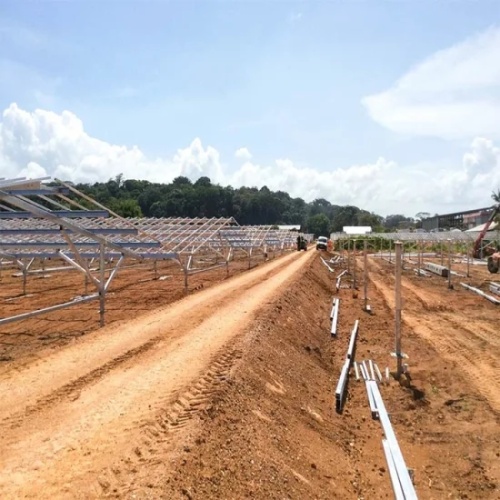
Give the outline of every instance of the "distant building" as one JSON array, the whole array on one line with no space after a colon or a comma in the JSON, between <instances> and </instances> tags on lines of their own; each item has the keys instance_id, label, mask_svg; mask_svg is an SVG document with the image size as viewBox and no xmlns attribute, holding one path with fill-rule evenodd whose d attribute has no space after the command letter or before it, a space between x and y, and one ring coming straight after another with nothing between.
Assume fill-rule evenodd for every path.
<instances>
[{"instance_id":1,"label":"distant building","mask_svg":"<svg viewBox=\"0 0 500 500\"><path fill-rule=\"evenodd\" d=\"M278 229L281 230L296 231L300 231L301 227L300 223L299 225L278 225Z\"/></svg>"},{"instance_id":2,"label":"distant building","mask_svg":"<svg viewBox=\"0 0 500 500\"><path fill-rule=\"evenodd\" d=\"M478 209L433 216L428 218L422 219L422 228L428 231L435 230L446 230L455 229L466 230L487 222L492 214L493 207L487 207Z\"/></svg>"},{"instance_id":3,"label":"distant building","mask_svg":"<svg viewBox=\"0 0 500 500\"><path fill-rule=\"evenodd\" d=\"M465 232L479 232L483 230L486 224L487 223L484 223L469 229ZM494 230L499 228L500 224L495 222L492 222L488 229L488 231L494 231Z\"/></svg>"},{"instance_id":4,"label":"distant building","mask_svg":"<svg viewBox=\"0 0 500 500\"><path fill-rule=\"evenodd\" d=\"M350 235L362 235L367 234L372 232L372 230L371 226L344 226L343 228L343 232Z\"/></svg>"}]
</instances>

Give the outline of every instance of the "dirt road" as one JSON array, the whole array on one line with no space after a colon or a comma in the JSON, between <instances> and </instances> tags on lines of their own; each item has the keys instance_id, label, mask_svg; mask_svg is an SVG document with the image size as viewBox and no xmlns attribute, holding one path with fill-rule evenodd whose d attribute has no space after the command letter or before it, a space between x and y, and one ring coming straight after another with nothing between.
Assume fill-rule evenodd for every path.
<instances>
[{"instance_id":1,"label":"dirt road","mask_svg":"<svg viewBox=\"0 0 500 500\"><path fill-rule=\"evenodd\" d=\"M234 341L256 315L261 307L273 298L279 289L289 283L315 252L295 253L150 314L100 330L61 350L23 367L11 369L0 376L0 391L4 400L0 412L0 442L2 475L0 479L0 497L5 498L97 497L112 491L123 480L119 477L127 466L133 473L134 465L120 463L120 457L135 455L138 463L148 461L151 474L155 460L155 442L168 440L167 434L184 424L226 376L239 354Z\"/></svg>"}]
</instances>

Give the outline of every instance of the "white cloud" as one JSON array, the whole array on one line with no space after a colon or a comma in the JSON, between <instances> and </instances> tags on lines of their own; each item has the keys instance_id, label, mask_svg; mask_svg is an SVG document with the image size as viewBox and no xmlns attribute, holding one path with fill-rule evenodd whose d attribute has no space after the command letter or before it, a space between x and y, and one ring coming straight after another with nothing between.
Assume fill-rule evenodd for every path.
<instances>
[{"instance_id":1,"label":"white cloud","mask_svg":"<svg viewBox=\"0 0 500 500\"><path fill-rule=\"evenodd\" d=\"M362 101L373 119L390 130L408 135L432 136L447 139L471 139L476 136L487 136L496 139L500 137L500 28L493 28L451 47L437 52L413 68L398 80L393 87L381 93L365 97Z\"/></svg>"},{"instance_id":2,"label":"white cloud","mask_svg":"<svg viewBox=\"0 0 500 500\"><path fill-rule=\"evenodd\" d=\"M247 147L238 149L235 155L244 162L235 169L224 168L219 152L212 146L204 147L198 137L187 147L179 150L170 158L149 158L136 146L130 147L108 143L90 136L77 116L67 110L60 114L39 109L29 113L13 104L4 111L0 127L0 177L12 177L19 176L38 177L47 175L76 182L88 182L105 181L121 173L126 177L167 183L177 176L184 175L194 181L202 176L208 176L214 182L237 187L244 185L260 187L267 185L270 189L286 191L293 197L300 197L308 201L322 197L338 205L350 204L382 214L401 213L412 215L420 211L441 212L490 205L490 192L500 186L500 149L489 139L478 137L473 140L469 151L464 154L461 165L434 162L404 167L381 157L372 163L339 168L328 164L326 170L295 164L291 159L279 159L269 165L263 165L252 159Z\"/></svg>"},{"instance_id":3,"label":"white cloud","mask_svg":"<svg viewBox=\"0 0 500 500\"><path fill-rule=\"evenodd\" d=\"M239 159L246 160L250 160L252 157L252 155L249 150L245 147L240 147L242 148L237 149L235 153L235 157Z\"/></svg>"},{"instance_id":4,"label":"white cloud","mask_svg":"<svg viewBox=\"0 0 500 500\"><path fill-rule=\"evenodd\" d=\"M188 148L178 150L172 160L147 158L139 148L111 144L92 137L87 134L80 119L68 110L60 114L38 109L31 113L20 109L16 104L12 104L3 112L3 120L0 126L0 158L3 162L1 167L3 176L12 176L27 168L30 163L40 165L50 176L71 180L75 182L102 181L123 173L126 178L143 178L160 182L167 182L180 175L196 178L207 174L215 183L222 180L219 154L212 146L204 149L199 139L195 139Z\"/></svg>"}]
</instances>

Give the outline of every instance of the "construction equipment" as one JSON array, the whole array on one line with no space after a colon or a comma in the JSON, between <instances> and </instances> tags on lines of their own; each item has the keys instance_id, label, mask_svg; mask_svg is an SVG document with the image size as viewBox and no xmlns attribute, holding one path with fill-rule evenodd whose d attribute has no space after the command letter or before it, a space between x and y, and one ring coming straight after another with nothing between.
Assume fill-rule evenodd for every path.
<instances>
[{"instance_id":1,"label":"construction equipment","mask_svg":"<svg viewBox=\"0 0 500 500\"><path fill-rule=\"evenodd\" d=\"M305 237L303 236L298 236L297 241L297 250L300 251L302 250L307 251L307 241Z\"/></svg>"},{"instance_id":2,"label":"construction equipment","mask_svg":"<svg viewBox=\"0 0 500 500\"><path fill-rule=\"evenodd\" d=\"M482 258L481 244L489 228L497 215L500 211L500 204L495 206L488 221L485 224L483 228L477 238L474 244L473 251L473 257L477 259ZM488 256L487 266L490 273L498 273L500 266L500 252L497 247L497 251L493 251L493 253ZM492 252L491 248L486 251Z\"/></svg>"},{"instance_id":3,"label":"construction equipment","mask_svg":"<svg viewBox=\"0 0 500 500\"><path fill-rule=\"evenodd\" d=\"M487 266L489 272L492 273L498 273L498 272L500 268L500 252L497 252L488 257Z\"/></svg>"}]
</instances>

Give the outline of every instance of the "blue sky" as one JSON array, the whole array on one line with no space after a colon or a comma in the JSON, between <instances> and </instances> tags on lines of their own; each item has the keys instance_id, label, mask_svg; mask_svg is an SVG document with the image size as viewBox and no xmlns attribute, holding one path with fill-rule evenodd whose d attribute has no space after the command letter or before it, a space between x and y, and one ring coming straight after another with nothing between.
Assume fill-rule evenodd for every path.
<instances>
[{"instance_id":1,"label":"blue sky","mask_svg":"<svg viewBox=\"0 0 500 500\"><path fill-rule=\"evenodd\" d=\"M82 126L73 151L69 153L71 137L59 123L56 150L48 154L27 145L22 155L3 137L3 154L10 171L63 173L77 180L105 179L123 164L124 176L166 180L179 172L195 177L210 172L215 181L235 184L250 183L291 190L292 194L309 199L322 195L334 203L351 203L383 214L401 212L412 215L418 211L433 212L488 205L491 190L480 176L489 171L497 183L499 131L495 136L496 121L476 123L462 106L462 100L493 99L498 103L500 84L500 55L483 61L480 67L470 66L471 52L495 54L500 13L500 2L492 1L229 1L13 1L0 4L0 110L12 110L3 124L4 135L14 126L14 136L31 119L38 124L25 140L48 144L54 131L46 122L60 118L66 109ZM428 108L448 99L452 89L455 109ZM445 190L425 188L431 176L446 184ZM471 85L463 72L486 73L482 80ZM473 154L481 156L481 167L470 168ZM467 189L466 182L475 182L474 195ZM454 67L464 68L447 80ZM439 54L458 46L457 53ZM424 66L430 60L432 72ZM421 113L433 115L427 121ZM397 86L408 77L401 90ZM485 154L490 163L483 166Z\"/></svg>"}]
</instances>

